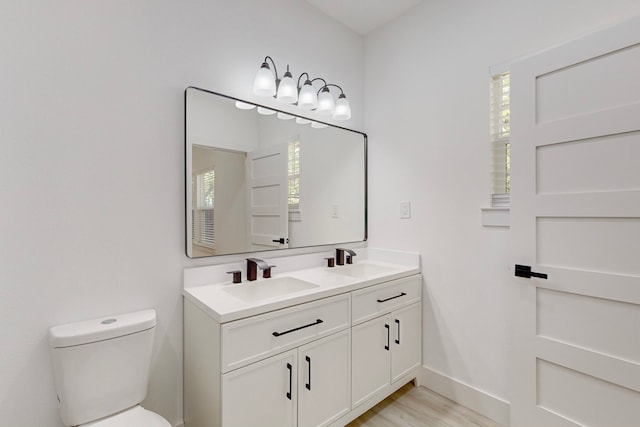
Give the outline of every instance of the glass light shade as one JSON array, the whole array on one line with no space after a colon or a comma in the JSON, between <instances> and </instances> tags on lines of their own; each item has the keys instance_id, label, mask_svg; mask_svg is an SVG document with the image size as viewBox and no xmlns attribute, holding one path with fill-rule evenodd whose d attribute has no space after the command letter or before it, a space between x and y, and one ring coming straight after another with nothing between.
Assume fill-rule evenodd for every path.
<instances>
[{"instance_id":1,"label":"glass light shade","mask_svg":"<svg viewBox=\"0 0 640 427\"><path fill-rule=\"evenodd\" d=\"M301 124L303 125L311 123L311 120L305 119L306 118L296 117L296 122L297 124Z\"/></svg>"},{"instance_id":2,"label":"glass light shade","mask_svg":"<svg viewBox=\"0 0 640 427\"><path fill-rule=\"evenodd\" d=\"M257 110L258 113L264 115L272 115L276 113L276 111L263 107L258 107Z\"/></svg>"},{"instance_id":3,"label":"glass light shade","mask_svg":"<svg viewBox=\"0 0 640 427\"><path fill-rule=\"evenodd\" d=\"M292 77L291 73L287 71L284 75L283 79L280 81L277 92L277 100L281 102L286 103L292 104L298 101L298 95L297 86Z\"/></svg>"},{"instance_id":4,"label":"glass light shade","mask_svg":"<svg viewBox=\"0 0 640 427\"><path fill-rule=\"evenodd\" d=\"M319 115L328 115L333 113L335 106L335 102L328 88L323 88L318 96L318 103L316 111Z\"/></svg>"},{"instance_id":5,"label":"glass light shade","mask_svg":"<svg viewBox=\"0 0 640 427\"><path fill-rule=\"evenodd\" d=\"M349 120L351 117L351 112L350 105L345 95L341 94L338 99L335 106L335 110L332 116L333 119L338 120Z\"/></svg>"},{"instance_id":6,"label":"glass light shade","mask_svg":"<svg viewBox=\"0 0 640 427\"><path fill-rule=\"evenodd\" d=\"M318 101L317 95L315 90L312 86L310 80L306 80L300 91L298 99L298 108L305 110L310 110L316 108Z\"/></svg>"},{"instance_id":7,"label":"glass light shade","mask_svg":"<svg viewBox=\"0 0 640 427\"><path fill-rule=\"evenodd\" d=\"M241 101L237 101L236 100L235 105L238 109L245 110L249 110L255 108L256 106L252 104L246 103Z\"/></svg>"},{"instance_id":8,"label":"glass light shade","mask_svg":"<svg viewBox=\"0 0 640 427\"><path fill-rule=\"evenodd\" d=\"M277 114L277 118L283 120L290 120L294 118L294 116L292 115L281 112L278 112Z\"/></svg>"},{"instance_id":9,"label":"glass light shade","mask_svg":"<svg viewBox=\"0 0 640 427\"><path fill-rule=\"evenodd\" d=\"M328 127L328 125L323 123L316 122L312 122L311 125L312 128L318 129L322 129Z\"/></svg>"},{"instance_id":10,"label":"glass light shade","mask_svg":"<svg viewBox=\"0 0 640 427\"><path fill-rule=\"evenodd\" d=\"M268 97L276 95L276 85L275 78L267 63L265 62L258 71L255 76L253 91L255 95Z\"/></svg>"}]
</instances>

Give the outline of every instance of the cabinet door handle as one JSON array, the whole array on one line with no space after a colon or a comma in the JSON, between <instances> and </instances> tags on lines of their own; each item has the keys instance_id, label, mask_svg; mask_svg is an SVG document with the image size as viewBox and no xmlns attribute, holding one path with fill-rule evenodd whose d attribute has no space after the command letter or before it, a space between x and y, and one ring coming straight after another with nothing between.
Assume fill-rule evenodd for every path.
<instances>
[{"instance_id":1,"label":"cabinet door handle","mask_svg":"<svg viewBox=\"0 0 640 427\"><path fill-rule=\"evenodd\" d=\"M389 298L383 299L378 299L377 302L380 303L381 303L394 299L407 295L407 294L403 292L400 294Z\"/></svg>"},{"instance_id":2,"label":"cabinet door handle","mask_svg":"<svg viewBox=\"0 0 640 427\"><path fill-rule=\"evenodd\" d=\"M318 318L315 322L295 328L282 332L276 332L278 331L273 332L273 336L277 337L306 328L317 325L323 323L323 320L319 319Z\"/></svg>"},{"instance_id":3,"label":"cabinet door handle","mask_svg":"<svg viewBox=\"0 0 640 427\"><path fill-rule=\"evenodd\" d=\"M311 390L311 359L309 356L305 356L305 359L308 364L308 381L305 385L305 387L309 390Z\"/></svg>"},{"instance_id":4,"label":"cabinet door handle","mask_svg":"<svg viewBox=\"0 0 640 427\"><path fill-rule=\"evenodd\" d=\"M387 343L384 348L388 351L390 350L390 326L387 324L385 324L385 327L387 331Z\"/></svg>"},{"instance_id":5,"label":"cabinet door handle","mask_svg":"<svg viewBox=\"0 0 640 427\"><path fill-rule=\"evenodd\" d=\"M395 323L397 324L397 340L396 338L395 343L399 345L400 343L400 321L399 319L395 319Z\"/></svg>"},{"instance_id":6,"label":"cabinet door handle","mask_svg":"<svg viewBox=\"0 0 640 427\"><path fill-rule=\"evenodd\" d=\"M288 364L286 365L289 372L289 390L286 394L286 397L290 400L292 400L292 366L290 363L286 363Z\"/></svg>"}]
</instances>

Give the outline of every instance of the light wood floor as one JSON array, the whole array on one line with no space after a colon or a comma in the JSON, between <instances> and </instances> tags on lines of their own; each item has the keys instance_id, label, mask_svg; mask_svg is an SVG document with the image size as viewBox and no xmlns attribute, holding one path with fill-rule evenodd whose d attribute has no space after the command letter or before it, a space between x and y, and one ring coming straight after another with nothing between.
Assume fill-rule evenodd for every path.
<instances>
[{"instance_id":1,"label":"light wood floor","mask_svg":"<svg viewBox=\"0 0 640 427\"><path fill-rule=\"evenodd\" d=\"M430 390L423 387L416 387L410 382L380 403L346 426L349 427L467 427L471 426L484 427L502 427L501 425Z\"/></svg>"}]
</instances>

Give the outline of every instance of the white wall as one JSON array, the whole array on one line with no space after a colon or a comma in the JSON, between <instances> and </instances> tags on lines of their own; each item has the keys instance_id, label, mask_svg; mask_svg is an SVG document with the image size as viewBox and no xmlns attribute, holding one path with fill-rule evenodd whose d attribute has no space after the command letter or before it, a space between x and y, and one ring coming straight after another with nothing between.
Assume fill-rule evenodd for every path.
<instances>
[{"instance_id":1,"label":"white wall","mask_svg":"<svg viewBox=\"0 0 640 427\"><path fill-rule=\"evenodd\" d=\"M489 206L488 87L488 67L571 39L602 26L617 22L640 12L640 3L635 0L587 0L491 1L430 0L389 25L366 37L365 84L366 117L365 127L369 137L370 159L370 246L420 251L425 280L424 331L424 364L429 368L508 401L509 397L507 370L510 346L508 309L511 280L508 229L481 227L479 208ZM402 199L412 201L412 220L399 220L399 203Z\"/></svg>"},{"instance_id":2,"label":"white wall","mask_svg":"<svg viewBox=\"0 0 640 427\"><path fill-rule=\"evenodd\" d=\"M295 124L292 120L279 120L272 116L263 116L260 120L260 146L272 146L296 140L300 140L300 215L290 215L289 230L289 242L291 247L306 247L312 245L362 241L365 235L363 219L365 216L364 183L364 155L365 147L363 135L333 127L316 129L308 125ZM338 218L333 218L333 205L338 207Z\"/></svg>"},{"instance_id":3,"label":"white wall","mask_svg":"<svg viewBox=\"0 0 640 427\"><path fill-rule=\"evenodd\" d=\"M149 395L145 405L175 423L182 419L182 267L216 263L224 259L189 261L184 254L184 190L183 91L189 84L257 102L250 91L254 75L265 55L272 55L283 70L288 61L296 74L305 71L340 83L348 94L354 113L350 126L360 130L363 119L363 39L298 0L173 1L155 0L89 2L77 0L58 2L41 0L26 2L1 2L0 6L0 122L2 148L0 162L0 425L59 427L46 332L51 325L155 306L159 315Z\"/></svg>"}]
</instances>

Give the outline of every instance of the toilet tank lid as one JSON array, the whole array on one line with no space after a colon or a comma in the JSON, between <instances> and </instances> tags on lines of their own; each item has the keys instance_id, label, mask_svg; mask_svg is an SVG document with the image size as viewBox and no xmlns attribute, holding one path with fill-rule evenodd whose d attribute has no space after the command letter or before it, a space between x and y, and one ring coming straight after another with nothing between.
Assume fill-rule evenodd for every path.
<instances>
[{"instance_id":1,"label":"toilet tank lid","mask_svg":"<svg viewBox=\"0 0 640 427\"><path fill-rule=\"evenodd\" d=\"M152 309L77 322L53 327L49 330L49 343L52 348L60 348L87 344L123 336L153 328L156 324L156 312Z\"/></svg>"}]
</instances>

